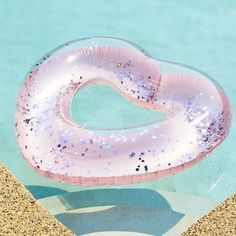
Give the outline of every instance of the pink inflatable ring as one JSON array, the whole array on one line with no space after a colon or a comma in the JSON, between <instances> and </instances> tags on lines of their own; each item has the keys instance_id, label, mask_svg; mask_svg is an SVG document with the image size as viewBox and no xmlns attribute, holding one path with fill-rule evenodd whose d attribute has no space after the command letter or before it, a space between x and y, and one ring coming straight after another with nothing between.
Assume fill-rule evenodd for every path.
<instances>
[{"instance_id":1,"label":"pink inflatable ring","mask_svg":"<svg viewBox=\"0 0 236 236\"><path fill-rule=\"evenodd\" d=\"M228 133L231 120L231 110L228 99L222 89L205 75L200 72L184 66L154 59L147 53L135 45L123 40L108 38L91 38L71 42L61 46L42 58L29 72L18 97L15 128L18 144L24 156L36 171L42 175L58 181L83 185L105 185L122 184L154 180L175 174L197 163L209 155L224 139ZM131 102L141 107L165 113L165 119L139 127L127 127L123 129L109 129L105 130L89 128L75 123L72 117L70 108L73 97L82 87L97 83L111 86Z\"/></svg>"}]
</instances>

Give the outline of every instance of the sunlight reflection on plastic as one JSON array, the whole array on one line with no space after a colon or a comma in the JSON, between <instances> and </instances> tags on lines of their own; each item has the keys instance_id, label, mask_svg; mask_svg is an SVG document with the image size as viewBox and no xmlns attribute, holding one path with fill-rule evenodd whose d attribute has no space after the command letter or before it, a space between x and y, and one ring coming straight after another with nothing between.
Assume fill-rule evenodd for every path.
<instances>
[{"instance_id":1,"label":"sunlight reflection on plastic","mask_svg":"<svg viewBox=\"0 0 236 236\"><path fill-rule=\"evenodd\" d=\"M56 181L86 185L103 185L124 184L154 180L175 174L199 162L215 149L224 139L228 133L231 121L231 109L227 97L219 86L202 73L188 67L154 59L146 52L138 46L123 40L108 38L91 38L71 42L61 46L42 58L30 71L27 76L18 98L16 116L16 134L19 146L24 156L37 172ZM154 111L166 113L164 120L137 127L123 127L123 129L95 129L76 124L72 117L70 109L73 97L82 87L95 83L112 86L119 93L134 104Z\"/></svg>"}]
</instances>

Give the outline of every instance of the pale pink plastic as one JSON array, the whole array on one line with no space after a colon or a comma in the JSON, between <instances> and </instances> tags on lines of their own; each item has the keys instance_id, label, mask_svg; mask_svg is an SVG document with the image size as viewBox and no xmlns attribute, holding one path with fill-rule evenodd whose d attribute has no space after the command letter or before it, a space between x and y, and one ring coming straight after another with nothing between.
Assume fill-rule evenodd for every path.
<instances>
[{"instance_id":1,"label":"pale pink plastic","mask_svg":"<svg viewBox=\"0 0 236 236\"><path fill-rule=\"evenodd\" d=\"M140 48L127 42L116 39L95 38L72 42L43 57L29 73L20 92L17 104L16 119L16 133L19 146L24 156L37 172L45 176L58 181L83 185L104 185L123 184L153 180L175 174L199 162L215 149L223 140L228 133L231 120L231 109L227 98L222 89L201 73L186 67L156 60L152 58ZM94 83L110 85L127 99L138 106L165 113L165 119L140 127L124 127L124 129L90 129L78 124L72 119L70 107L74 95L80 88Z\"/></svg>"}]
</instances>

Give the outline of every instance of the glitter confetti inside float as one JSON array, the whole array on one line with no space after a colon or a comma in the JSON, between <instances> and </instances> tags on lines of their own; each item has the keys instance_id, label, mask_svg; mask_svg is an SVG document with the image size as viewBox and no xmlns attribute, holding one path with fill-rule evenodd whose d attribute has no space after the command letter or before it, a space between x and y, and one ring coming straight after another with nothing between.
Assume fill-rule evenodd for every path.
<instances>
[{"instance_id":1,"label":"glitter confetti inside float","mask_svg":"<svg viewBox=\"0 0 236 236\"><path fill-rule=\"evenodd\" d=\"M17 103L15 130L19 146L24 156L27 160L38 173L57 181L82 185L107 185L131 183L154 180L178 173L199 162L215 149L224 139L228 135L231 119L231 109L227 97L219 86L202 73L187 67L154 59L144 50L136 45L119 39L107 38L89 38L68 43L59 47L45 56L30 70L20 91ZM78 124L73 120L70 108L73 97L81 88L91 84L105 84L114 88L123 96L137 106L159 112L163 112L166 116L163 120L137 127L125 127L121 129L94 129Z\"/></svg>"}]
</instances>

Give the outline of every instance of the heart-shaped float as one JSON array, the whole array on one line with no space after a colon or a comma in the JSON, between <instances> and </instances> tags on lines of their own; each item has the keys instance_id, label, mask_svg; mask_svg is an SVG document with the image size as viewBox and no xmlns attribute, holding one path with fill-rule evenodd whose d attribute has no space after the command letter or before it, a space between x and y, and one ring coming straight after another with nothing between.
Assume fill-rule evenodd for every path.
<instances>
[{"instance_id":1,"label":"heart-shaped float","mask_svg":"<svg viewBox=\"0 0 236 236\"><path fill-rule=\"evenodd\" d=\"M231 120L231 110L228 99L222 89L204 74L189 67L154 59L144 50L129 42L118 39L108 38L90 38L71 42L57 48L41 59L30 71L20 92L17 104L16 119L16 133L19 146L24 156L38 173L58 181L86 185L103 185L122 184L146 181L165 177L174 174L194 165L206 157L221 143L228 133ZM136 105L156 111L165 112L165 119L147 125L136 127L124 127L124 129L93 129L76 124L72 118L70 107L73 97L78 90L85 86L97 83L111 86L127 99Z\"/></svg>"}]
</instances>

